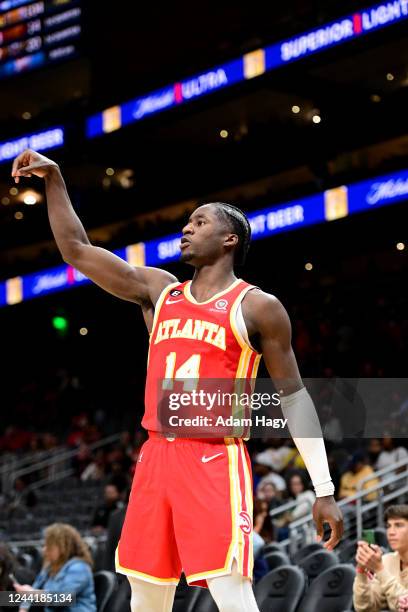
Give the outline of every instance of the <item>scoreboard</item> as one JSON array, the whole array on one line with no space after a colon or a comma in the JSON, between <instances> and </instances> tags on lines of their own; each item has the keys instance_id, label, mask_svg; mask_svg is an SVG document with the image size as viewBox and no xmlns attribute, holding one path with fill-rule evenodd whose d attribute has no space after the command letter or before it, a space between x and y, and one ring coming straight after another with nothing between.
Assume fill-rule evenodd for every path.
<instances>
[{"instance_id":1,"label":"scoreboard","mask_svg":"<svg viewBox=\"0 0 408 612\"><path fill-rule=\"evenodd\" d=\"M0 0L0 79L48 65L61 60L75 57L79 55L82 26L82 10L80 0Z\"/></svg>"}]
</instances>

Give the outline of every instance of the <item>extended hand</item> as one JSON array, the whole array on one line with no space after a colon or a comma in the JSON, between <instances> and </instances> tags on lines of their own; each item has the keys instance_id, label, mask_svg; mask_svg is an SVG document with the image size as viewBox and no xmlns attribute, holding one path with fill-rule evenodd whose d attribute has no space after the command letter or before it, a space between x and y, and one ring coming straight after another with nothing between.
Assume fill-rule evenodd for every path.
<instances>
[{"instance_id":1,"label":"extended hand","mask_svg":"<svg viewBox=\"0 0 408 612\"><path fill-rule=\"evenodd\" d=\"M318 542L323 539L324 532L323 523L329 523L331 530L331 535L329 540L323 544L327 550L332 550L340 542L344 530L342 513L332 496L331 496L317 498L313 506L313 518L316 526Z\"/></svg>"},{"instance_id":2,"label":"extended hand","mask_svg":"<svg viewBox=\"0 0 408 612\"><path fill-rule=\"evenodd\" d=\"M15 158L12 168L12 175L18 184L20 176L30 177L33 175L43 178L47 176L52 169L58 168L58 164L50 159L30 149L26 149L25 151Z\"/></svg>"},{"instance_id":3,"label":"extended hand","mask_svg":"<svg viewBox=\"0 0 408 612\"><path fill-rule=\"evenodd\" d=\"M27 593L35 590L32 586L27 584L23 585L22 585L18 583L13 583L13 587L15 588L16 592L21 593Z\"/></svg>"},{"instance_id":4,"label":"extended hand","mask_svg":"<svg viewBox=\"0 0 408 612\"><path fill-rule=\"evenodd\" d=\"M382 558L382 551L380 547L374 544L370 545L364 541L358 541L358 546L356 556L356 560L359 565L364 568L369 570L374 573L381 571L383 569Z\"/></svg>"},{"instance_id":5,"label":"extended hand","mask_svg":"<svg viewBox=\"0 0 408 612\"><path fill-rule=\"evenodd\" d=\"M405 596L400 597L398 601L398 612L407 612L408 610L408 595L403 595Z\"/></svg>"}]
</instances>

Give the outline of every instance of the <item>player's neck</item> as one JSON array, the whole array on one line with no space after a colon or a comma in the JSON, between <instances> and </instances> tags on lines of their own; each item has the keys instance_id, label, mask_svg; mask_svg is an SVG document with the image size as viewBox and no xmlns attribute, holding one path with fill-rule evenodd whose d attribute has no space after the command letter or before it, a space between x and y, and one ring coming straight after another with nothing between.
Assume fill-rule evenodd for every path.
<instances>
[{"instance_id":1,"label":"player's neck","mask_svg":"<svg viewBox=\"0 0 408 612\"><path fill-rule=\"evenodd\" d=\"M193 295L197 301L203 301L224 290L234 283L237 278L232 269L223 269L215 265L211 266L204 266L199 269L196 269L191 283L191 288Z\"/></svg>"}]
</instances>

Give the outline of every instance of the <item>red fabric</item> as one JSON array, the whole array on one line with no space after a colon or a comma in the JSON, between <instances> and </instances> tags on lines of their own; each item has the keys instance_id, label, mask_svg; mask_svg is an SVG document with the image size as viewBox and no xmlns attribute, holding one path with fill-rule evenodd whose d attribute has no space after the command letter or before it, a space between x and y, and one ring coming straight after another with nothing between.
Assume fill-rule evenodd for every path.
<instances>
[{"instance_id":1,"label":"red fabric","mask_svg":"<svg viewBox=\"0 0 408 612\"><path fill-rule=\"evenodd\" d=\"M207 587L206 575L211 578L213 572L222 575L230 573L232 560L236 558L244 576L252 577L252 509L246 506L245 497L252 490L250 460L242 440L208 441L181 439L170 441L163 437L153 434L142 447L134 478L128 507L118 549L116 571L121 572L138 577L152 582L169 581L176 585L183 570L190 585ZM231 495L230 482L235 483L235 497ZM244 461L247 469L244 474ZM202 462L203 457L210 460Z\"/></svg>"}]
</instances>

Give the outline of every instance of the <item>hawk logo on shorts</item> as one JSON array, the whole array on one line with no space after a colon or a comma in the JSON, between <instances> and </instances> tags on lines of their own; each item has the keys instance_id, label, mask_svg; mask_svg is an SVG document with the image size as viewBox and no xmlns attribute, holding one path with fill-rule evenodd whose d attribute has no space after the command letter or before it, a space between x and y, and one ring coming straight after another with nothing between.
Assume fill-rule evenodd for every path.
<instances>
[{"instance_id":1,"label":"hawk logo on shorts","mask_svg":"<svg viewBox=\"0 0 408 612\"><path fill-rule=\"evenodd\" d=\"M228 301L224 299L218 299L215 304L215 308L218 310L226 310L226 308L228 305Z\"/></svg>"},{"instance_id":2,"label":"hawk logo on shorts","mask_svg":"<svg viewBox=\"0 0 408 612\"><path fill-rule=\"evenodd\" d=\"M252 529L252 524L250 516L247 512L243 511L242 510L239 514L239 526L243 533L247 535L251 533Z\"/></svg>"},{"instance_id":3,"label":"hawk logo on shorts","mask_svg":"<svg viewBox=\"0 0 408 612\"><path fill-rule=\"evenodd\" d=\"M178 296L182 294L182 291L175 289L171 291L170 292L170 296L174 297Z\"/></svg>"}]
</instances>

